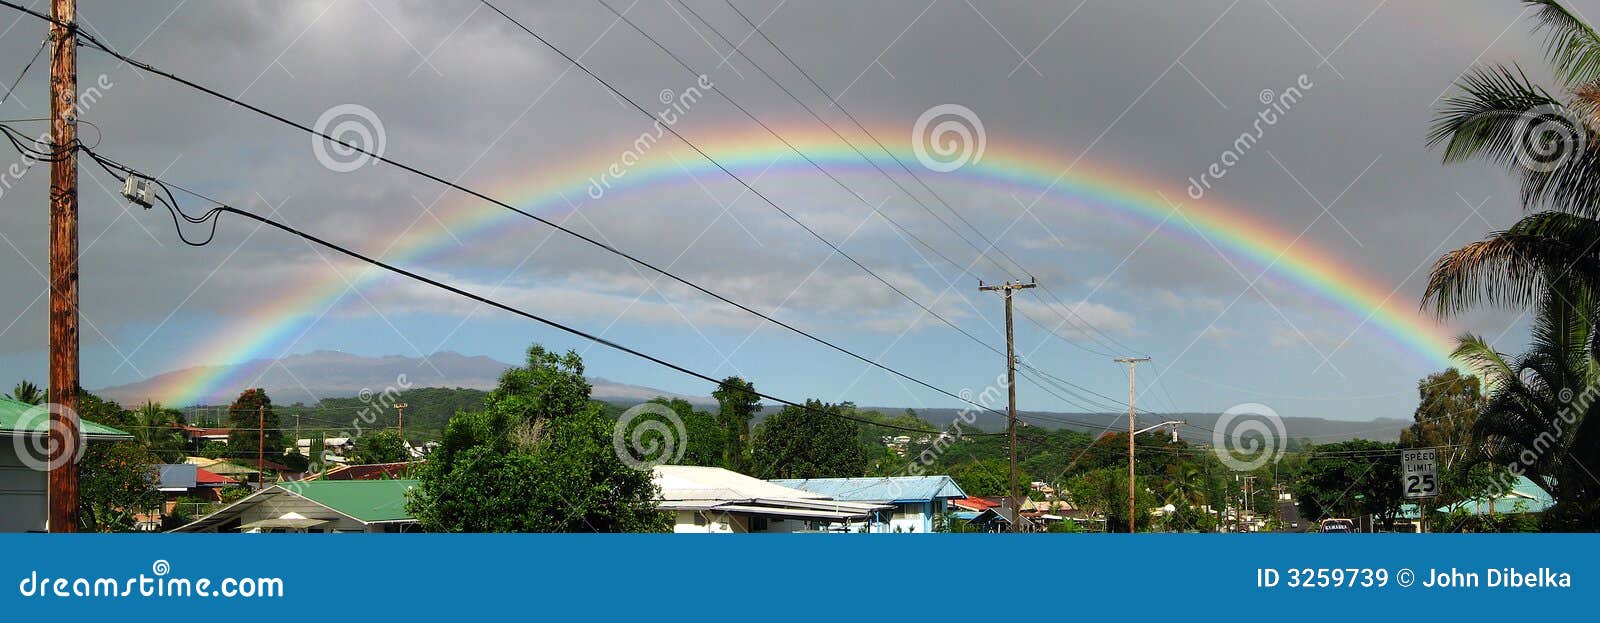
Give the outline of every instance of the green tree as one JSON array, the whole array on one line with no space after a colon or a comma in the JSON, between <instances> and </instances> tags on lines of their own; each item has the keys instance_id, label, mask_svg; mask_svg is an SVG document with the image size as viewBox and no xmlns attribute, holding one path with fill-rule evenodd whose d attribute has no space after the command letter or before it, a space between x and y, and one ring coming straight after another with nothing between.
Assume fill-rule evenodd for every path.
<instances>
[{"instance_id":1,"label":"green tree","mask_svg":"<svg viewBox=\"0 0 1600 623\"><path fill-rule=\"evenodd\" d=\"M980 497L1009 497L1011 485L1009 459L985 459L960 464L948 470L948 473L969 496ZM1019 470L1019 491L1026 496L1031 478Z\"/></svg>"},{"instance_id":2,"label":"green tree","mask_svg":"<svg viewBox=\"0 0 1600 623\"><path fill-rule=\"evenodd\" d=\"M130 412L131 423L129 430L136 440L164 463L175 463L181 461L185 453L185 441L178 427L182 418L181 413L175 410L166 408L157 403L147 401L143 406Z\"/></svg>"},{"instance_id":3,"label":"green tree","mask_svg":"<svg viewBox=\"0 0 1600 623\"><path fill-rule=\"evenodd\" d=\"M1076 506L1104 517L1106 532L1126 532L1128 528L1128 476L1125 468L1107 467L1079 474L1068 480L1065 486L1069 498ZM1148 482L1143 478L1135 478L1135 530L1147 530L1151 523L1151 515L1157 504L1156 496L1148 489Z\"/></svg>"},{"instance_id":4,"label":"green tree","mask_svg":"<svg viewBox=\"0 0 1600 623\"><path fill-rule=\"evenodd\" d=\"M447 423L442 445L419 470L420 484L411 492L407 508L426 530L442 532L655 532L670 528L670 518L655 508L658 491L648 471L633 468L619 457L612 444L613 421L605 416L602 406L589 400L590 386L584 379L582 359L574 352L556 356L536 344L528 349L526 366L506 371L481 412L460 412Z\"/></svg>"},{"instance_id":5,"label":"green tree","mask_svg":"<svg viewBox=\"0 0 1600 623\"><path fill-rule=\"evenodd\" d=\"M1394 520L1405 501L1401 487L1397 444L1359 439L1316 446L1309 450L1305 466L1295 483L1296 494L1300 504L1301 514L1313 522L1327 518L1352 518L1367 514L1375 515L1386 529L1392 529Z\"/></svg>"},{"instance_id":6,"label":"green tree","mask_svg":"<svg viewBox=\"0 0 1600 623\"><path fill-rule=\"evenodd\" d=\"M751 473L751 421L760 409L760 397L756 394L753 384L737 376L730 376L723 380L712 394L719 404L716 421L723 430L723 467L741 473Z\"/></svg>"},{"instance_id":7,"label":"green tree","mask_svg":"<svg viewBox=\"0 0 1600 623\"><path fill-rule=\"evenodd\" d=\"M676 439L675 443L684 444L683 456L676 464L702 466L722 466L724 459L725 432L718 423L715 416L708 412L697 409L688 401L677 398L670 399L659 397L649 401L668 407L682 421L684 430L683 439Z\"/></svg>"},{"instance_id":8,"label":"green tree","mask_svg":"<svg viewBox=\"0 0 1600 623\"><path fill-rule=\"evenodd\" d=\"M352 461L357 464L373 464L403 462L409 460L409 454L404 440L397 431L382 430L355 439L355 447L352 453Z\"/></svg>"},{"instance_id":9,"label":"green tree","mask_svg":"<svg viewBox=\"0 0 1600 623\"><path fill-rule=\"evenodd\" d=\"M154 465L161 460L136 441L98 442L88 444L79 463L79 526L81 530L93 532L126 532L136 529L136 515L156 510L162 502L162 495L156 487L156 473ZM132 415L115 402L107 401L87 392L80 392L78 414L84 420L123 430L131 429L135 422Z\"/></svg>"},{"instance_id":10,"label":"green tree","mask_svg":"<svg viewBox=\"0 0 1600 623\"><path fill-rule=\"evenodd\" d=\"M25 403L35 405L41 404L44 400L46 396L44 391L36 385L27 380L21 380L14 387L11 393L11 397L16 400Z\"/></svg>"},{"instance_id":11,"label":"green tree","mask_svg":"<svg viewBox=\"0 0 1600 623\"><path fill-rule=\"evenodd\" d=\"M229 408L228 456L255 464L259 447L267 460L277 461L286 446L278 416L269 397L262 388L245 389Z\"/></svg>"},{"instance_id":12,"label":"green tree","mask_svg":"<svg viewBox=\"0 0 1600 623\"><path fill-rule=\"evenodd\" d=\"M1485 405L1478 378L1452 368L1429 376L1419 382L1419 404L1414 415L1414 423L1402 432L1400 446L1408 448L1439 448L1439 496L1429 500L1425 507L1442 507L1448 512L1472 500L1486 496L1503 480L1504 467L1489 462L1474 442L1474 431L1479 413Z\"/></svg>"},{"instance_id":13,"label":"green tree","mask_svg":"<svg viewBox=\"0 0 1600 623\"><path fill-rule=\"evenodd\" d=\"M852 403L830 404L813 399L807 401L804 408L786 406L777 413L765 419L758 428L752 452L755 474L758 478L810 478L859 476L864 472L868 462L868 453L860 441L857 422L842 416L854 411Z\"/></svg>"},{"instance_id":14,"label":"green tree","mask_svg":"<svg viewBox=\"0 0 1600 623\"><path fill-rule=\"evenodd\" d=\"M1551 494L1558 505L1544 514L1552 529L1583 530L1600 528L1600 485L1588 475L1600 471L1600 418L1595 415L1600 406L1600 353L1596 349L1594 294L1585 287L1556 287L1547 293L1532 324L1533 342L1525 354L1515 357L1496 352L1483 338L1464 335L1455 357L1475 367L1489 386L1489 398L1474 427L1475 438L1483 440L1490 462L1508 467L1508 476L1525 475ZM1506 477L1498 488L1512 484Z\"/></svg>"}]
</instances>

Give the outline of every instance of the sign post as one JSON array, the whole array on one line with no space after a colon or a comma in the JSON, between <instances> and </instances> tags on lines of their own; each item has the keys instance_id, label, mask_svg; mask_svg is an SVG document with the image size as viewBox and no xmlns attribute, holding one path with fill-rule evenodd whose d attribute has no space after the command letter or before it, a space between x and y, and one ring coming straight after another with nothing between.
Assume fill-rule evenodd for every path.
<instances>
[{"instance_id":1,"label":"sign post","mask_svg":"<svg viewBox=\"0 0 1600 623\"><path fill-rule=\"evenodd\" d=\"M1437 450L1433 448L1402 449L1401 462L1401 484L1404 497L1408 499L1417 499L1419 520L1423 526L1422 531L1426 532L1426 512L1425 503L1420 500L1437 496L1439 492L1439 483L1437 473Z\"/></svg>"}]
</instances>

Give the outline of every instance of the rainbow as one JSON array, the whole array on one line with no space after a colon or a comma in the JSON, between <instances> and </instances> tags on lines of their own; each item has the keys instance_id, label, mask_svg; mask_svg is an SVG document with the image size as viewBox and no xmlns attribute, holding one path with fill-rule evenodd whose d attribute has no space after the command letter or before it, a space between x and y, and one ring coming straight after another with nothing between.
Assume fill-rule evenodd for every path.
<instances>
[{"instance_id":1,"label":"rainbow","mask_svg":"<svg viewBox=\"0 0 1600 623\"><path fill-rule=\"evenodd\" d=\"M1043 195L1042 207L1053 201L1081 205L1114 218L1142 225L1142 232L1160 224L1158 235L1183 241L1210 255L1212 245L1260 270L1270 266L1270 275L1333 304L1432 366L1449 367L1454 341L1446 328L1419 314L1409 298L1395 294L1395 288L1357 271L1332 254L1245 212L1211 202L1190 202L1186 190L1080 161L1063 177L1072 160L1061 152L1013 140L1000 141L990 136L981 159L949 174L927 174L1006 191L1027 199ZM331 273L227 326L179 360L211 363L163 377L155 394L167 404L186 405L249 380L250 367L236 364L279 356L353 285L357 288L389 272L371 267L348 279ZM537 174L489 187L486 193L531 212L551 217L589 199L590 188L619 157L618 147L609 145L560 167L540 169ZM688 133L701 148L748 181L760 174L816 174L809 164L769 133L753 127ZM466 197L462 209L449 212L444 231L412 232L393 244L382 259L413 269L458 247L456 241L490 234L521 217L489 203ZM691 174L714 180L721 172L680 142L667 138L656 144L606 190L607 197L633 195L691 182ZM815 123L772 124L783 138L831 172L872 172L856 153ZM869 156L870 138L841 131ZM905 127L885 124L877 136L900 136ZM914 167L917 162L909 147L895 155ZM1183 202L1178 215L1169 200ZM899 167L884 158L886 171Z\"/></svg>"}]
</instances>

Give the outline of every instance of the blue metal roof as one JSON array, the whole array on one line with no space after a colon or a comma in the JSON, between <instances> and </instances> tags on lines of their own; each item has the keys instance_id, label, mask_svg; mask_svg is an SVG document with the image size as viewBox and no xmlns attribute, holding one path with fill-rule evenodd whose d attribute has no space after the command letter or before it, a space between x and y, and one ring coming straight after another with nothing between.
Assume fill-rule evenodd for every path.
<instances>
[{"instance_id":1,"label":"blue metal roof","mask_svg":"<svg viewBox=\"0 0 1600 623\"><path fill-rule=\"evenodd\" d=\"M1525 476L1520 476L1511 491L1495 499L1494 510L1498 514L1515 513L1541 513L1555 504L1551 495ZM1462 507L1470 513L1476 515L1489 515L1488 499L1471 501Z\"/></svg>"},{"instance_id":2,"label":"blue metal roof","mask_svg":"<svg viewBox=\"0 0 1600 623\"><path fill-rule=\"evenodd\" d=\"M923 502L935 500L968 497L950 476L933 476L790 479L776 479L769 481L779 485L824 495L840 501L908 502Z\"/></svg>"}]
</instances>

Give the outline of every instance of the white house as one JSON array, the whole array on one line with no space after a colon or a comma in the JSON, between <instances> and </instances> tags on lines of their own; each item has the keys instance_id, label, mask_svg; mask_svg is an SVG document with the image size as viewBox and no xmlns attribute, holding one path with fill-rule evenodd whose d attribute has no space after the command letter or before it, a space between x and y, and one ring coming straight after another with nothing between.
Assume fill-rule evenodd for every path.
<instances>
[{"instance_id":1,"label":"white house","mask_svg":"<svg viewBox=\"0 0 1600 623\"><path fill-rule=\"evenodd\" d=\"M823 495L791 488L716 467L662 465L654 468L654 478L661 490L660 509L674 513L674 533L714 533L844 531L853 523L871 522L874 517L889 510L889 505L837 501Z\"/></svg>"},{"instance_id":2,"label":"white house","mask_svg":"<svg viewBox=\"0 0 1600 623\"><path fill-rule=\"evenodd\" d=\"M45 447L50 414L40 407L0 396L0 532L37 532L46 530L48 513L47 498L48 472L40 468L39 457L20 453ZM132 436L121 431L86 421L80 421L80 433L87 442L132 440Z\"/></svg>"}]
</instances>

